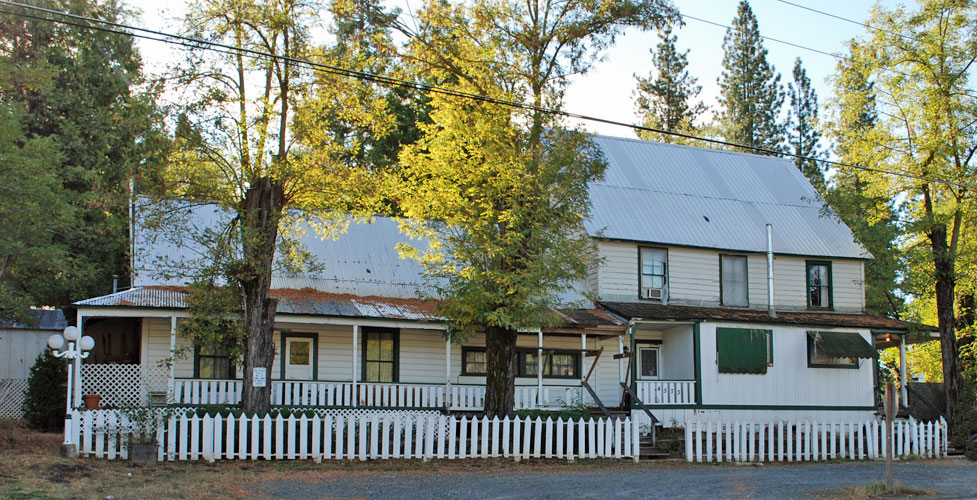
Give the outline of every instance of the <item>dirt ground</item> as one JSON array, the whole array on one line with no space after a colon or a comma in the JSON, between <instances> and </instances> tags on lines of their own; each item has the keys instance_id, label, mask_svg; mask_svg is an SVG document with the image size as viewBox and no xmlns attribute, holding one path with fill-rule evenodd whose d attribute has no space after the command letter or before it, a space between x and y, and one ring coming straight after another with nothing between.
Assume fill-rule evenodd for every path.
<instances>
[{"instance_id":1,"label":"dirt ground","mask_svg":"<svg viewBox=\"0 0 977 500\"><path fill-rule=\"evenodd\" d=\"M143 499L274 498L278 496L261 493L256 485L272 482L292 482L312 484L338 477L385 475L403 473L422 475L437 475L486 472L500 473L531 470L576 471L592 470L610 467L642 467L629 461L596 460L571 464L558 460L517 464L510 460L431 461L409 460L361 462L357 461L324 461L318 465L312 460L280 462L251 461L197 462L166 462L151 466L135 466L125 461L88 458L68 459L59 456L59 448L64 435L39 433L28 430L18 421L0 420L0 499L104 499L110 496L114 499ZM659 467L679 466L679 461L668 464L655 464Z\"/></svg>"}]
</instances>

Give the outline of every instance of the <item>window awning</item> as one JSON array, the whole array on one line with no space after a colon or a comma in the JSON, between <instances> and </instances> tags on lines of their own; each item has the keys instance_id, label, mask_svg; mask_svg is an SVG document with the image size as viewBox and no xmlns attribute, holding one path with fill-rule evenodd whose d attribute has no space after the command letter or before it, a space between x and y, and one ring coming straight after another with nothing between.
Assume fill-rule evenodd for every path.
<instances>
[{"instance_id":1,"label":"window awning","mask_svg":"<svg viewBox=\"0 0 977 500\"><path fill-rule=\"evenodd\" d=\"M815 349L820 353L829 357L840 358L872 358L878 355L877 351L858 333L851 332L810 331L806 333L814 342Z\"/></svg>"}]
</instances>

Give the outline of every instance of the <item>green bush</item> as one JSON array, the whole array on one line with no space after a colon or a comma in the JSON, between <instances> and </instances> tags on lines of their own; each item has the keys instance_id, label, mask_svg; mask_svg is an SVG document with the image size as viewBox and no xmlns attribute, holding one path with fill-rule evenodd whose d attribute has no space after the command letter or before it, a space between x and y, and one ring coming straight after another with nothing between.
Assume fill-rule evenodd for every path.
<instances>
[{"instance_id":1,"label":"green bush","mask_svg":"<svg viewBox=\"0 0 977 500\"><path fill-rule=\"evenodd\" d=\"M65 361L54 356L48 348L37 357L30 371L30 377L28 381L28 387L24 392L25 398L22 408L22 412L30 427L45 432L62 431L65 417L66 401L67 368Z\"/></svg>"}]
</instances>

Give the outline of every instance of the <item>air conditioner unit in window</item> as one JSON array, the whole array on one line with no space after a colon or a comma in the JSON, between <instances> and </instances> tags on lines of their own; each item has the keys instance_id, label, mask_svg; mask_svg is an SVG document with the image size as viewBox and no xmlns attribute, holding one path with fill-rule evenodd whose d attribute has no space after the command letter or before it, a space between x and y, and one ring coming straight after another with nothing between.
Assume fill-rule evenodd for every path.
<instances>
[{"instance_id":1,"label":"air conditioner unit in window","mask_svg":"<svg viewBox=\"0 0 977 500\"><path fill-rule=\"evenodd\" d=\"M664 290L660 288L645 288L643 291L643 298L648 299L662 300L664 294Z\"/></svg>"}]
</instances>

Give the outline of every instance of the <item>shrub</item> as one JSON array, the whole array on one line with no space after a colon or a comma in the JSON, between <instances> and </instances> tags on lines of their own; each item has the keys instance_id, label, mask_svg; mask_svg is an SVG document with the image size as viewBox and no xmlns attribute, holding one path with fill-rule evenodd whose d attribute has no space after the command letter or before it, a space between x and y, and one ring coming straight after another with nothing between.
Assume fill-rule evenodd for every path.
<instances>
[{"instance_id":1,"label":"shrub","mask_svg":"<svg viewBox=\"0 0 977 500\"><path fill-rule=\"evenodd\" d=\"M54 356L48 347L37 358L31 369L22 410L24 417L31 428L46 432L62 431L64 422L66 405L66 385L67 369L65 361Z\"/></svg>"}]
</instances>

